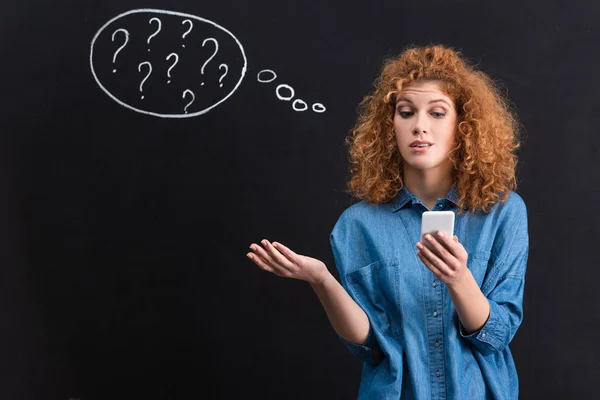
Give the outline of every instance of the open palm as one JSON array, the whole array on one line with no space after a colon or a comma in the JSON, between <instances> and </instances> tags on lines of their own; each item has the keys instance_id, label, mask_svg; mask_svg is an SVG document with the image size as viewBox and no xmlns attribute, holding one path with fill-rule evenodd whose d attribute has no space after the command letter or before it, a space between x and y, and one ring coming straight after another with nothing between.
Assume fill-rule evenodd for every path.
<instances>
[{"instance_id":1,"label":"open palm","mask_svg":"<svg viewBox=\"0 0 600 400\"><path fill-rule=\"evenodd\" d=\"M253 243L249 246L252 251L246 255L261 269L282 277L291 278L307 281L312 284L318 284L324 279L327 269L323 262L314 258L298 254L280 243L276 242L271 243L264 239L262 242L264 248Z\"/></svg>"}]
</instances>

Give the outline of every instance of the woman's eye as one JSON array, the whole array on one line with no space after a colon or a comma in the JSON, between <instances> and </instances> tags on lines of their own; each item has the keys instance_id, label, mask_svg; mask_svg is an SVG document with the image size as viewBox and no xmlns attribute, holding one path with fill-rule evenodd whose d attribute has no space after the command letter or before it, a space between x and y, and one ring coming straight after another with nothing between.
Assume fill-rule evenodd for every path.
<instances>
[{"instance_id":1,"label":"woman's eye","mask_svg":"<svg viewBox=\"0 0 600 400\"><path fill-rule=\"evenodd\" d=\"M401 117L406 118L410 117L413 113L414 112L408 111L402 111L398 110L398 113ZM432 112L431 114L436 118L441 118L445 116L445 113L441 112Z\"/></svg>"}]
</instances>

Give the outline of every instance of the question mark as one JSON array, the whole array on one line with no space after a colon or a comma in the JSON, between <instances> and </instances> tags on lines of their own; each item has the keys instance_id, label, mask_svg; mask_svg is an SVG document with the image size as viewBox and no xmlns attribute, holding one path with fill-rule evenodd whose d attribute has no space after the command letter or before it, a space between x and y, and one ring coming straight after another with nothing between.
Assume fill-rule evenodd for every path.
<instances>
[{"instance_id":1,"label":"question mark","mask_svg":"<svg viewBox=\"0 0 600 400\"><path fill-rule=\"evenodd\" d=\"M141 72L141 69L142 65L147 64L149 68L149 70L146 76L142 81L140 84L140 92L144 91L143 90L142 87L146 80L148 79L152 72L152 66L150 62L146 61L139 64L138 69L139 72ZM141 99L144 99L144 97L142 94Z\"/></svg>"},{"instance_id":2,"label":"question mark","mask_svg":"<svg viewBox=\"0 0 600 400\"><path fill-rule=\"evenodd\" d=\"M187 89L183 92L182 98L185 99L187 93L190 93L192 96L192 100L188 103L184 109L184 110L187 115L187 108L193 103L195 99L195 95L194 94L191 90Z\"/></svg>"},{"instance_id":3,"label":"question mark","mask_svg":"<svg viewBox=\"0 0 600 400\"><path fill-rule=\"evenodd\" d=\"M161 23L160 19L159 19L155 17L149 20L149 24L150 24L154 21L158 22L158 30L148 37L147 41L148 45L150 44L150 40L160 32L162 24ZM150 49L147 50L150 51Z\"/></svg>"},{"instance_id":4,"label":"question mark","mask_svg":"<svg viewBox=\"0 0 600 400\"><path fill-rule=\"evenodd\" d=\"M114 43L115 39L115 35L119 32L123 32L125 35L125 42L118 48L114 54L113 59L113 64L115 63L117 55L127 44L129 40L129 32L125 29L117 29L114 33L113 31L112 40ZM114 69L113 69L113 73L114 73L118 70Z\"/></svg>"},{"instance_id":5,"label":"question mark","mask_svg":"<svg viewBox=\"0 0 600 400\"><path fill-rule=\"evenodd\" d=\"M209 62L213 58L215 57L218 52L219 45L218 44L217 40L213 38L208 38L203 41L203 42L202 46L203 48L207 41L213 41L215 45L215 50L213 54L206 60L201 69L201 74L204 74L204 69ZM201 85L205 85L203 81Z\"/></svg>"},{"instance_id":6,"label":"question mark","mask_svg":"<svg viewBox=\"0 0 600 400\"><path fill-rule=\"evenodd\" d=\"M175 57L175 61L168 70L167 74L169 78L170 76L171 78L170 72L175 66L178 63L179 57L176 53L170 53L166 58L166 60L168 60L173 56ZM168 83L172 82L169 79Z\"/></svg>"},{"instance_id":7,"label":"question mark","mask_svg":"<svg viewBox=\"0 0 600 400\"><path fill-rule=\"evenodd\" d=\"M227 75L228 71L228 66L226 64L222 64L219 66L219 70L222 68L220 67L225 67L225 73L220 77L219 82ZM220 87L223 87L223 85L224 84L220 83Z\"/></svg>"},{"instance_id":8,"label":"question mark","mask_svg":"<svg viewBox=\"0 0 600 400\"><path fill-rule=\"evenodd\" d=\"M187 19L183 21L182 20L182 25L186 23L188 23L190 24L190 28L183 34L182 39L186 39L185 38L190 31L192 30L193 26L193 22L191 20ZM182 43L182 47L185 47L184 43L183 45Z\"/></svg>"}]
</instances>

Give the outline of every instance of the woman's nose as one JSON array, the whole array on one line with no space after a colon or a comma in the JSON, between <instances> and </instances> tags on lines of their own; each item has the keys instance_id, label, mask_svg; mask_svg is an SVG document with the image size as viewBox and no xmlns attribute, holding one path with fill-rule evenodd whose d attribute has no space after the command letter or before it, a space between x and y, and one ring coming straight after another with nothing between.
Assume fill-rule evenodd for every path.
<instances>
[{"instance_id":1,"label":"woman's nose","mask_svg":"<svg viewBox=\"0 0 600 400\"><path fill-rule=\"evenodd\" d=\"M418 114L416 119L415 120L415 124L413 128L413 133L418 134L423 133L427 133L428 129L428 121L426 115Z\"/></svg>"}]
</instances>

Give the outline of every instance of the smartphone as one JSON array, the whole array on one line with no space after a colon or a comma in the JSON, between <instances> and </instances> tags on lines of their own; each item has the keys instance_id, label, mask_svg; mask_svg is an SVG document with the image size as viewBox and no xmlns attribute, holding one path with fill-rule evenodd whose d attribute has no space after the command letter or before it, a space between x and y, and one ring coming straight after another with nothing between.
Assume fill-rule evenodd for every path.
<instances>
[{"instance_id":1,"label":"smartphone","mask_svg":"<svg viewBox=\"0 0 600 400\"><path fill-rule=\"evenodd\" d=\"M424 241L424 237L428 232L437 238L437 231L441 231L449 238L453 238L454 234L454 227L455 213L452 211L426 211L422 214L421 229L421 241Z\"/></svg>"}]
</instances>

